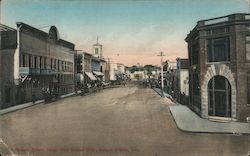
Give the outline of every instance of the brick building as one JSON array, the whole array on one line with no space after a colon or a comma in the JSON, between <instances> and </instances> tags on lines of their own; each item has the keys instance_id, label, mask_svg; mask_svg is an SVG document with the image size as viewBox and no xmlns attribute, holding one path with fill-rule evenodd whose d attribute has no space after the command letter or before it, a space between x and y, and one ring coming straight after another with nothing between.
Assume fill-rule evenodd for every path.
<instances>
[{"instance_id":1,"label":"brick building","mask_svg":"<svg viewBox=\"0 0 250 156\"><path fill-rule=\"evenodd\" d=\"M5 34L1 36L2 44L1 52L2 56L1 63L2 61L1 71L3 74L1 82L4 86L1 87L2 91L2 97L1 108L5 108L11 106L44 98L43 93L45 90L56 95L61 95L74 92L74 49L75 45L59 38L59 34L55 26L51 27L48 33L42 31L24 23L17 23L17 30L13 29L6 29Z\"/></svg>"},{"instance_id":2,"label":"brick building","mask_svg":"<svg viewBox=\"0 0 250 156\"><path fill-rule=\"evenodd\" d=\"M185 40L188 44L189 68L189 90L190 94L189 107L192 109L203 118L213 119L234 120L245 121L246 117L250 116L250 14L233 14L231 15L205 20L198 21L195 27L187 36Z\"/></svg>"}]
</instances>

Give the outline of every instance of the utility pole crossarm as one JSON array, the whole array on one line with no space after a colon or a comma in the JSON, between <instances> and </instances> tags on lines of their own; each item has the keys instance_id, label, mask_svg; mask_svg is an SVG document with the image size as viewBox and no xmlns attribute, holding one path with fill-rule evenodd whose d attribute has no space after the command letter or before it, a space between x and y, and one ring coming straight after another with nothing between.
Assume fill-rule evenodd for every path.
<instances>
[{"instance_id":1,"label":"utility pole crossarm","mask_svg":"<svg viewBox=\"0 0 250 156\"><path fill-rule=\"evenodd\" d=\"M162 93L162 97L164 97L163 90L164 86L163 75L163 56L166 56L162 53L164 52L160 52L160 54L156 56L161 56L161 83Z\"/></svg>"}]
</instances>

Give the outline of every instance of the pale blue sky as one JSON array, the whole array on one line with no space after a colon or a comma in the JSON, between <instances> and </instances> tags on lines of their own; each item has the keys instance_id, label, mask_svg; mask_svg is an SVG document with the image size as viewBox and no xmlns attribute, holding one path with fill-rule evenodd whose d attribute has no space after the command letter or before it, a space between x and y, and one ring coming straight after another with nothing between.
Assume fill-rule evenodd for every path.
<instances>
[{"instance_id":1,"label":"pale blue sky","mask_svg":"<svg viewBox=\"0 0 250 156\"><path fill-rule=\"evenodd\" d=\"M248 0L134 0L94 0L90 1L84 0L3 0L2 5L2 23L12 27L16 28L15 22L20 21L38 28L50 25L55 25L59 31L60 37L76 44L76 49L80 49L86 51L91 52L91 47L96 41L96 36L98 35L102 44L104 45L104 56L113 58L113 62L120 62L129 65L138 63L143 64L159 64L159 57L155 56L161 51L164 51L166 55L165 59L173 60L177 57L187 57L187 49L184 39L189 32L196 24L198 20L222 16L234 13L244 13L248 12Z\"/></svg>"}]
</instances>

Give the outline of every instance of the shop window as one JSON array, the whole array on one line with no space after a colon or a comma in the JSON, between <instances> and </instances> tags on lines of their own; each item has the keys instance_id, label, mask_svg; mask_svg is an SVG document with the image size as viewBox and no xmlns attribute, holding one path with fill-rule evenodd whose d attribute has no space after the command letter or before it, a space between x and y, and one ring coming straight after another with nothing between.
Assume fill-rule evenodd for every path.
<instances>
[{"instance_id":1,"label":"shop window","mask_svg":"<svg viewBox=\"0 0 250 156\"><path fill-rule=\"evenodd\" d=\"M212 39L208 40L208 62L219 62L230 61L230 46L229 39L227 36L226 38L222 38Z\"/></svg>"}]
</instances>

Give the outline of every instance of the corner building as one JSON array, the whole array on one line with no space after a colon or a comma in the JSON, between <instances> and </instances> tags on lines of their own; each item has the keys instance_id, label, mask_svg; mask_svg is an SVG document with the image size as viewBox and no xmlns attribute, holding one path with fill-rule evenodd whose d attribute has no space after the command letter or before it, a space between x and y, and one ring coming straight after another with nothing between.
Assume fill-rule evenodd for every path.
<instances>
[{"instance_id":1,"label":"corner building","mask_svg":"<svg viewBox=\"0 0 250 156\"><path fill-rule=\"evenodd\" d=\"M196 26L194 28L187 36L185 40L188 44L189 70L189 92L190 94L189 107L195 112L203 118L209 119L230 120L246 121L246 117L250 116L250 14L233 14L231 15L205 20L198 21Z\"/></svg>"},{"instance_id":2,"label":"corner building","mask_svg":"<svg viewBox=\"0 0 250 156\"><path fill-rule=\"evenodd\" d=\"M1 108L5 108L11 106L37 100L43 99L43 93L45 90L58 96L74 92L74 49L75 45L69 42L59 38L59 34L57 29L55 26L51 26L49 32L47 33L24 23L17 23L17 30L11 30L4 38L2 37L3 44L1 54L2 52L2 61L3 65L1 71L6 75L2 77L2 84L5 84L2 88L2 99ZM14 44L9 45L10 43Z\"/></svg>"}]
</instances>

